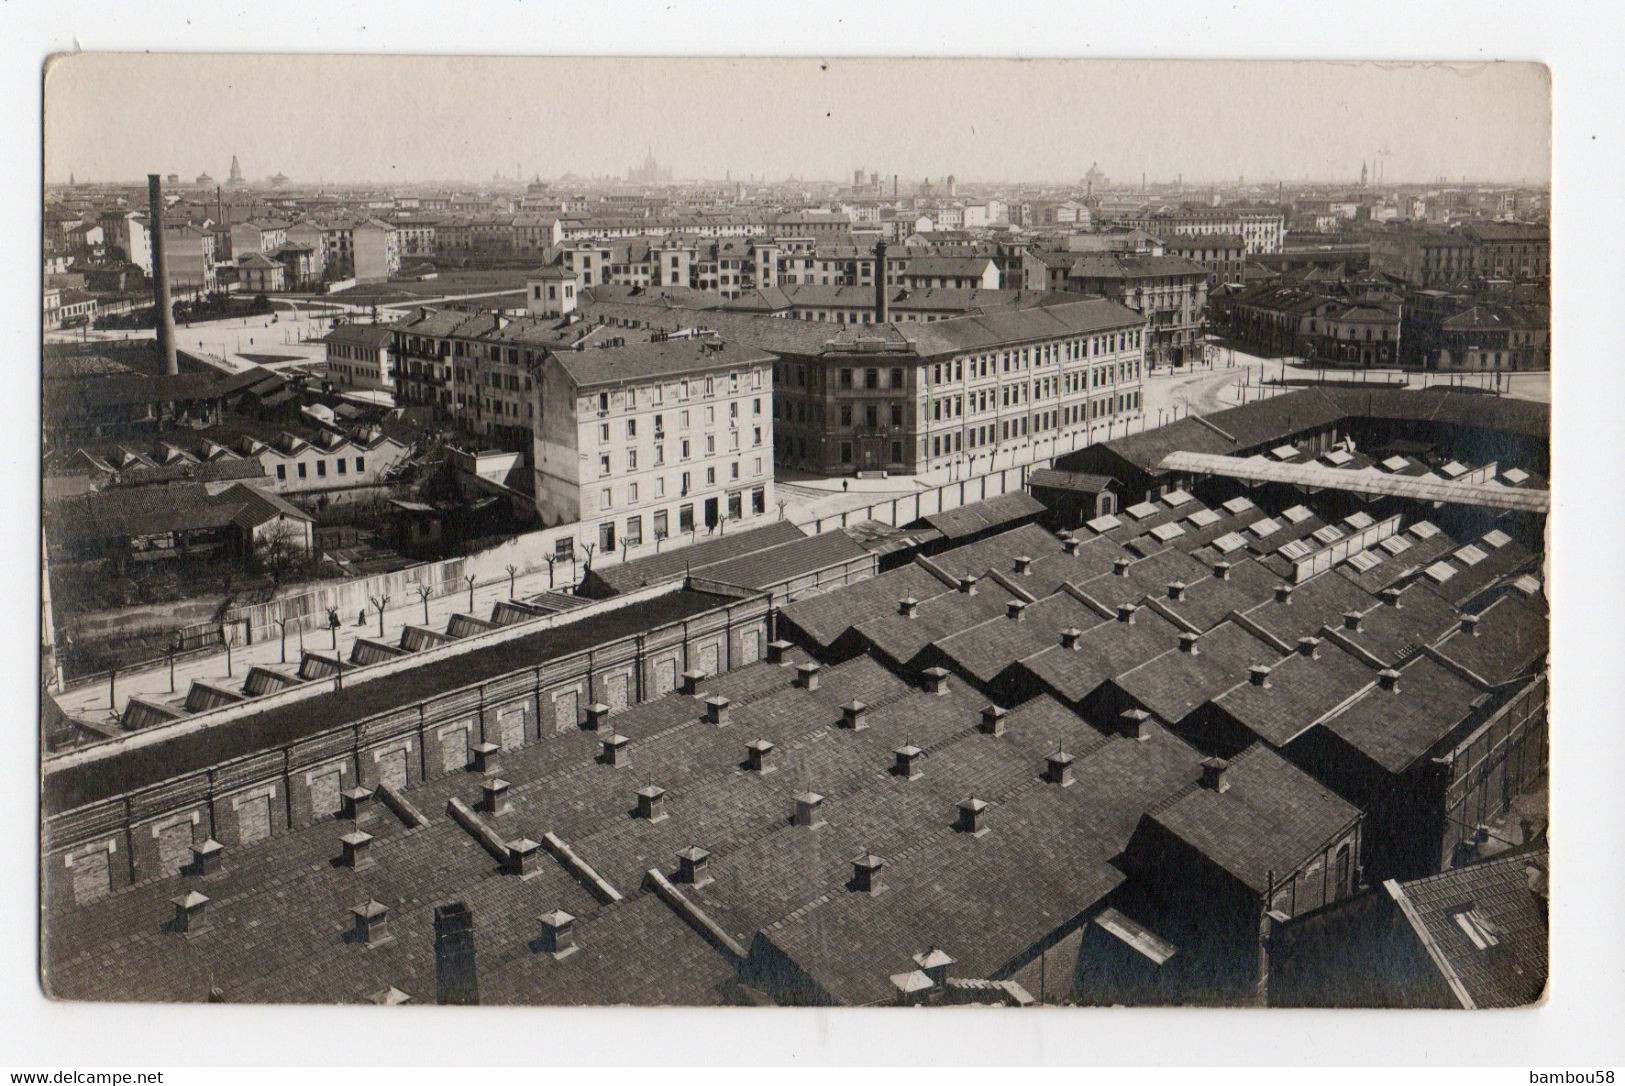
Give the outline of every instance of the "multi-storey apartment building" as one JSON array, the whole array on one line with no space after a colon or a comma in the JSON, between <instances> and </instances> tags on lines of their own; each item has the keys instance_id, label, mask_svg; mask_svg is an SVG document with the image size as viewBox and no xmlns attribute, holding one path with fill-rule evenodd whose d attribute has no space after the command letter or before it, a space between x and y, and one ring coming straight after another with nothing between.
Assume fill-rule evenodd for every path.
<instances>
[{"instance_id":1,"label":"multi-storey apartment building","mask_svg":"<svg viewBox=\"0 0 1625 1086\"><path fill-rule=\"evenodd\" d=\"M1075 293L1101 295L1141 314L1148 324L1145 361L1150 365L1180 365L1199 356L1201 328L1208 294L1208 269L1181 256L1131 256L1110 254L1083 256L1069 263L1050 264L1050 289Z\"/></svg>"},{"instance_id":2,"label":"multi-storey apartment building","mask_svg":"<svg viewBox=\"0 0 1625 1086\"><path fill-rule=\"evenodd\" d=\"M539 417L532 454L537 505L545 522L597 524L598 553L605 554L704 527L763 518L773 506L773 356L761 349L723 342L708 334L616 336L572 350L550 351L541 372Z\"/></svg>"}]
</instances>

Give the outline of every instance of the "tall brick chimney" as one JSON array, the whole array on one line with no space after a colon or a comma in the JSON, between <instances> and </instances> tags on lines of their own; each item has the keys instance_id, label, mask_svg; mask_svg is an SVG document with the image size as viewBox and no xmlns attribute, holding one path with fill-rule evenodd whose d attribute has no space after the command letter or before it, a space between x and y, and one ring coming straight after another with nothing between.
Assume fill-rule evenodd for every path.
<instances>
[{"instance_id":1,"label":"tall brick chimney","mask_svg":"<svg viewBox=\"0 0 1625 1086\"><path fill-rule=\"evenodd\" d=\"M886 279L887 258L887 246L884 240L876 241L875 252L875 322L880 325L889 321L889 297Z\"/></svg>"},{"instance_id":2,"label":"tall brick chimney","mask_svg":"<svg viewBox=\"0 0 1625 1086\"><path fill-rule=\"evenodd\" d=\"M149 223L152 263L157 347L164 366L164 374L178 375L178 367L164 231L162 179L157 173L148 176L149 202Z\"/></svg>"}]
</instances>

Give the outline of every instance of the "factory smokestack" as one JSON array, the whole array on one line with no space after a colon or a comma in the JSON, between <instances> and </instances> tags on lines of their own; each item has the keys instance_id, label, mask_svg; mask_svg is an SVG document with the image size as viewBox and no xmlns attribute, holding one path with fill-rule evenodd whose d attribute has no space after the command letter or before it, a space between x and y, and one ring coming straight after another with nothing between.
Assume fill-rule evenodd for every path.
<instances>
[{"instance_id":1,"label":"factory smokestack","mask_svg":"<svg viewBox=\"0 0 1625 1086\"><path fill-rule=\"evenodd\" d=\"M889 294L887 280L887 246L885 240L876 242L874 251L875 257L874 279L875 283L875 323L884 325L889 319Z\"/></svg>"},{"instance_id":2,"label":"factory smokestack","mask_svg":"<svg viewBox=\"0 0 1625 1086\"><path fill-rule=\"evenodd\" d=\"M178 375L178 368L163 216L164 205L161 176L152 173L148 177L149 199L149 224L153 269L153 283L157 347L164 366L164 374Z\"/></svg>"}]
</instances>

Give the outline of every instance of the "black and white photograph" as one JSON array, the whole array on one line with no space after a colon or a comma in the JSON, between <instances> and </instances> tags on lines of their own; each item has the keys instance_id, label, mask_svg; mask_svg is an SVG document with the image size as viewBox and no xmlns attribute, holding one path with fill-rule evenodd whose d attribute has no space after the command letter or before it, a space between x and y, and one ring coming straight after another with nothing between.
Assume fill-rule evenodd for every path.
<instances>
[{"instance_id":1,"label":"black and white photograph","mask_svg":"<svg viewBox=\"0 0 1625 1086\"><path fill-rule=\"evenodd\" d=\"M1554 578L1585 578L1584 561L1553 565L1554 480L1602 447L1553 449L1554 374L1605 345L1554 332L1554 144L1563 73L1538 59L1443 51L1434 59L920 55L876 40L862 57L673 49L574 55L518 40L451 49L257 46L246 27L230 49L80 47L40 52L38 451L19 504L18 563L38 551L36 728L15 751L38 779L31 996L71 1014L125 1004L154 1027L301 1006L401 1007L421 1031L479 1031L481 1015L689 1008L726 1033L790 1010L869 1008L880 1031L1069 1017L1096 1030L1125 1008L1271 1021L1451 1023L1540 1014L1564 979L1552 947L1568 884L1552 850L1618 830L1553 812L1558 755L1617 725L1617 702L1586 719L1553 713ZM1611 606L1602 583L1568 618Z\"/></svg>"}]
</instances>

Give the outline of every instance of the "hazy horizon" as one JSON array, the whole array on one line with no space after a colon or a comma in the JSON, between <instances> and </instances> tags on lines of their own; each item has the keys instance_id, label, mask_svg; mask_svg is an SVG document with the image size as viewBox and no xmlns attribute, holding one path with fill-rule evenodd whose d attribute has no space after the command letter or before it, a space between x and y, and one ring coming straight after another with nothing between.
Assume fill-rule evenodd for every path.
<instances>
[{"instance_id":1,"label":"hazy horizon","mask_svg":"<svg viewBox=\"0 0 1625 1086\"><path fill-rule=\"evenodd\" d=\"M1356 182L1363 162L1391 185L1450 182L1549 184L1551 124L1548 71L1539 64L1388 64L1348 62L565 58L80 53L59 57L49 66L45 89L45 179L49 184L138 182L149 173L177 174L188 183L205 171L222 183L234 153L251 183L281 172L294 184L406 184L565 176L617 180L650 153L682 180L849 181L854 170L901 176L904 187L953 173L962 183L1074 184L1095 163L1114 185L1173 182L1181 173L1188 188L1247 182Z\"/></svg>"}]
</instances>

